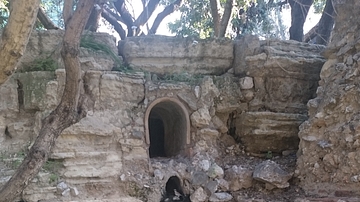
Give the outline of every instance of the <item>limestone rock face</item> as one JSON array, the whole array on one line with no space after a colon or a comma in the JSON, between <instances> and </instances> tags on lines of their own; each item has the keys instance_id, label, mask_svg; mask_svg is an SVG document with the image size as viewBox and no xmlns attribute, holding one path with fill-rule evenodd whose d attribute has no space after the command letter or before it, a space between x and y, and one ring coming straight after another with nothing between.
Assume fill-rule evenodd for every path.
<instances>
[{"instance_id":1,"label":"limestone rock face","mask_svg":"<svg viewBox=\"0 0 360 202\"><path fill-rule=\"evenodd\" d=\"M298 132L298 127L301 123L307 119L307 115L297 114L284 113L264 112L246 112L239 115L239 118L237 119L235 124L237 129L235 137L239 139L244 143L245 149L249 152L258 153L270 151L275 152L280 152L284 150L293 150L297 148L299 140L297 136Z\"/></svg>"},{"instance_id":2,"label":"limestone rock face","mask_svg":"<svg viewBox=\"0 0 360 202\"><path fill-rule=\"evenodd\" d=\"M178 38L162 36L150 36L145 37L130 37L119 42L119 52L124 58L127 63L135 69L145 70L161 74L168 73L170 74L186 72L190 74L207 74L218 75L226 72L231 66L233 58L233 46L231 41L223 39L200 40L196 40L189 38Z\"/></svg>"},{"instance_id":3,"label":"limestone rock face","mask_svg":"<svg viewBox=\"0 0 360 202\"><path fill-rule=\"evenodd\" d=\"M244 162L253 161L255 157L247 157L243 154L258 155L264 152L278 152L296 150L298 142L298 126L307 119L307 105L310 109L308 114L322 120L318 125L327 123L328 111L316 111L322 104L322 98L312 100L306 105L307 100L314 97L321 65L324 61L319 52L323 47L291 42L284 42L271 40L261 41L254 37L245 38L235 42L224 39L198 40L167 37L130 37L120 43L119 50L129 64L139 71L112 72L113 60L103 53L82 48L80 56L83 73L83 83L92 94L95 105L82 120L64 130L57 140L47 164L59 164L57 171L44 169L30 184L23 194L22 200L31 202L44 201L158 201L169 177L178 176L186 194L196 201L232 201L236 191L254 186L252 175L253 166L240 166ZM42 120L59 104L64 88L66 71L60 68L53 72L30 72L14 74L0 89L0 152L6 157L4 162L0 161L0 185L4 184L15 170L5 163L19 160L18 153L25 151L32 145L42 125ZM63 31L34 32L22 63L28 63L42 53L55 51L54 56L58 54L57 48L61 40ZM352 144L351 149L358 144L356 133L357 119L353 118L348 127L342 127L341 132L347 135L343 142L337 142L311 133L301 136L301 141L314 143L312 149L330 150L342 144ZM335 71L346 72L359 60L359 54L343 57L344 64L340 64L336 58L326 63L321 75L323 84ZM347 105L338 105L345 117L357 109L356 83L337 92L352 92L350 97L334 97L327 102L331 106L353 100ZM317 168L337 166L340 158L330 153L323 156L322 163L313 164ZM112 39L101 34L95 34L96 40L115 48ZM345 75L346 82L356 78L357 70ZM357 159L356 149L346 155L348 159ZM68 186L59 192L56 187L62 181ZM277 186L284 187L286 182L274 185L269 182L266 187ZM349 179L355 183L360 177L354 174ZM309 124L311 120L302 125L303 130ZM319 95L324 89L318 88ZM345 53L347 48L340 51ZM331 119L335 123L337 119Z\"/></svg>"},{"instance_id":4,"label":"limestone rock face","mask_svg":"<svg viewBox=\"0 0 360 202\"><path fill-rule=\"evenodd\" d=\"M360 131L359 102L359 91L360 43L359 39L360 23L354 16L360 16L360 2L356 0L342 1L333 1L335 9L338 14L330 43L325 51L325 55L328 60L324 65L321 74L320 85L317 90L317 97L308 102L309 112L309 120L305 122L301 125L299 134L300 140L296 174L300 178L303 189L308 193L328 196L333 194L337 195L341 193L345 196L353 195L357 197L360 193L359 188L359 182L356 178L360 172L359 150L360 146L359 131Z\"/></svg>"},{"instance_id":5,"label":"limestone rock face","mask_svg":"<svg viewBox=\"0 0 360 202\"><path fill-rule=\"evenodd\" d=\"M49 30L45 31L38 31L32 32L24 55L21 59L20 66L26 65L31 62L35 59L39 57L50 57L47 53L60 56L60 52L62 43L62 39L64 32L63 30ZM81 66L82 70L111 70L114 65L114 60L109 54L104 52L100 50L93 50L88 48L80 47L80 58ZM109 50L113 51L114 55L117 53L115 39L114 37L108 34L104 33L83 33L83 39L93 42L105 45ZM64 68L62 60L58 58L54 58L58 63L60 68Z\"/></svg>"},{"instance_id":6,"label":"limestone rock face","mask_svg":"<svg viewBox=\"0 0 360 202\"><path fill-rule=\"evenodd\" d=\"M236 55L233 66L235 70L235 74L241 76L248 76L241 79L243 90L252 87L249 77L253 77L256 92L255 97L250 103L250 110L254 111L263 108L276 112L295 113L302 113L306 112L306 102L314 96L319 78L319 73L321 68L325 61L320 54L324 47L317 45L313 45L291 41L267 40L260 41L255 37L243 37L248 39L244 43L237 42L235 45ZM244 59L240 60L241 56ZM246 88L244 82L246 81Z\"/></svg>"}]
</instances>

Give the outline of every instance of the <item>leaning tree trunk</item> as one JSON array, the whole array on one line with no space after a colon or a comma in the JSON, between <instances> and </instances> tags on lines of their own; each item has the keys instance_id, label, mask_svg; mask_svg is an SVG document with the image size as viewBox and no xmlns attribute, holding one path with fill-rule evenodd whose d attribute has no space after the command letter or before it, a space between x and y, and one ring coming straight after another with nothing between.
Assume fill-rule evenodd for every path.
<instances>
[{"instance_id":1,"label":"leaning tree trunk","mask_svg":"<svg viewBox=\"0 0 360 202\"><path fill-rule=\"evenodd\" d=\"M328 45L326 44L328 43L330 36L331 32L333 28L334 22L334 8L332 2L332 0L327 0L326 3L324 10L318 24L318 27L316 39L316 44Z\"/></svg>"},{"instance_id":2,"label":"leaning tree trunk","mask_svg":"<svg viewBox=\"0 0 360 202\"><path fill-rule=\"evenodd\" d=\"M290 39L298 41L303 41L303 27L309 10L314 0L289 0L289 1L291 8L291 26L289 30L290 35Z\"/></svg>"},{"instance_id":3,"label":"leaning tree trunk","mask_svg":"<svg viewBox=\"0 0 360 202\"><path fill-rule=\"evenodd\" d=\"M84 96L80 96L81 85L82 81L81 77L80 62L78 57L79 53L79 48L81 33L87 21L95 1L96 0L79 0L79 1L73 16L67 16L69 20L66 21L66 27L61 54L64 61L66 73L66 79L65 88L60 103L54 111L42 121L42 127L39 134L29 152L10 180L6 183L0 191L0 202L9 202L14 200L25 188L28 184L30 180L34 178L48 158L55 143L55 141L64 129L77 122L86 115L87 112L85 103L88 99Z\"/></svg>"},{"instance_id":4,"label":"leaning tree trunk","mask_svg":"<svg viewBox=\"0 0 360 202\"><path fill-rule=\"evenodd\" d=\"M0 85L4 83L12 74L16 69L17 64L24 52L27 44L37 16L40 0L12 0L9 19L7 24L5 27L0 40Z\"/></svg>"}]
</instances>

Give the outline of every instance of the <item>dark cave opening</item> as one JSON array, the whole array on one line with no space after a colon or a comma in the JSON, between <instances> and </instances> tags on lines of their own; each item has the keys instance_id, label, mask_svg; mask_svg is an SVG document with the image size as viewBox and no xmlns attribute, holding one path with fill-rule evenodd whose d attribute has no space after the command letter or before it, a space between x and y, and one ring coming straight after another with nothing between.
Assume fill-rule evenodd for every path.
<instances>
[{"instance_id":1,"label":"dark cave opening","mask_svg":"<svg viewBox=\"0 0 360 202\"><path fill-rule=\"evenodd\" d=\"M149 152L150 158L157 157L166 157L165 151L164 132L164 123L161 118L152 117L155 115L151 114L150 113L149 124L150 143L151 142L149 149Z\"/></svg>"},{"instance_id":2,"label":"dark cave opening","mask_svg":"<svg viewBox=\"0 0 360 202\"><path fill-rule=\"evenodd\" d=\"M147 119L147 142L149 145L149 154L150 158L161 157L173 157L180 154L185 154L186 146L189 142L189 136L190 126L188 114L186 110L179 101L171 98L162 98L157 100L149 106L146 117Z\"/></svg>"}]
</instances>

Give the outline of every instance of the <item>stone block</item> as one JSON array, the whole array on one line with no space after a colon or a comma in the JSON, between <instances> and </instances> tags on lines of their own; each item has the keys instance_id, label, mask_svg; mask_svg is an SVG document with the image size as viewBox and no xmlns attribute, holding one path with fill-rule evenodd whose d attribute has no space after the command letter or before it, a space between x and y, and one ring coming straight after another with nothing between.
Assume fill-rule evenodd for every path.
<instances>
[{"instance_id":1,"label":"stone block","mask_svg":"<svg viewBox=\"0 0 360 202\"><path fill-rule=\"evenodd\" d=\"M47 102L46 98L47 90L47 83L55 78L54 72L40 71L42 72L31 72L19 73L13 76L18 82L18 87L19 95L18 93L20 105L19 107L28 110L38 110L42 109L42 110L47 108ZM53 94L57 94L54 91Z\"/></svg>"},{"instance_id":2,"label":"stone block","mask_svg":"<svg viewBox=\"0 0 360 202\"><path fill-rule=\"evenodd\" d=\"M236 137L240 139L243 144L244 144L246 151L253 153L259 153L271 151L274 152L280 152L284 150L292 150L297 149L299 141L298 134L299 130L298 128L302 122L303 122L307 119L307 115L297 114L278 113L270 112L248 112L240 114L235 123L236 131Z\"/></svg>"},{"instance_id":3,"label":"stone block","mask_svg":"<svg viewBox=\"0 0 360 202\"><path fill-rule=\"evenodd\" d=\"M147 36L145 37L129 37L125 40L121 40L119 43L119 53L130 66L136 69L162 74L166 73L170 74L186 72L190 74L207 74L218 75L224 73L231 68L233 57L233 44L231 40L223 39L217 39L195 40L189 37L187 38L181 38L162 36Z\"/></svg>"}]
</instances>

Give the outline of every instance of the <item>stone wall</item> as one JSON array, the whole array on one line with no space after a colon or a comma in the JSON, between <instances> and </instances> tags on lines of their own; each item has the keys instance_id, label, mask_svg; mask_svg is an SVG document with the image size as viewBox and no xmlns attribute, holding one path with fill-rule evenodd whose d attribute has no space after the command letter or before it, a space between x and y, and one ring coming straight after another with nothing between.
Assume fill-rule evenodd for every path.
<instances>
[{"instance_id":1,"label":"stone wall","mask_svg":"<svg viewBox=\"0 0 360 202\"><path fill-rule=\"evenodd\" d=\"M95 94L95 108L83 119L62 132L45 169L35 178L22 195L22 200L31 201L159 201L162 189L170 176L177 176L183 181L183 185L194 201L217 201L224 197L229 202L234 196L226 193L253 186L253 179L266 182L268 187L284 188L288 186L287 180L292 176L291 172L281 176L284 182L265 181L254 167L234 160L243 153L263 156L269 152L278 153L296 150L298 143L298 127L307 117L306 102L314 97L320 70L324 60L319 53L324 47L287 41L262 40L252 37L234 43L226 40L198 40L152 37L148 38L130 38L120 43L119 48L124 60L134 71L119 72L111 70L114 62L112 58L103 57L103 53L83 48L81 58L84 82ZM28 72L14 74L0 89L0 144L3 159L0 163L0 183L4 185L15 168L13 163L19 161L35 139L41 125L41 121L59 102L64 87L65 71L61 68L53 72ZM49 43L49 48L39 41L57 41L61 33L37 33L33 35L24 62L29 58L47 50L56 50L56 44ZM100 40L116 49L109 39L99 36ZM156 145L164 146L164 151L150 149ZM159 158L150 158L150 152L154 152ZM256 177L252 177L252 171L257 171ZM161 138L152 131L163 134Z\"/></svg>"},{"instance_id":2,"label":"stone wall","mask_svg":"<svg viewBox=\"0 0 360 202\"><path fill-rule=\"evenodd\" d=\"M320 74L321 80L320 80L316 98L312 99L308 102L309 114L309 120L304 122L300 127L300 138L298 166L296 173L301 180L302 186L308 193L320 195L346 197L359 196L360 192L358 188L360 179L359 176L360 169L359 152L360 145L359 132L359 90L358 85L359 81L358 74L359 70L360 42L359 38L360 22L353 16L359 16L360 12L359 8L360 2L356 0L345 1L335 0L337 17L332 38L330 43L325 52L327 60L322 69Z\"/></svg>"}]
</instances>

